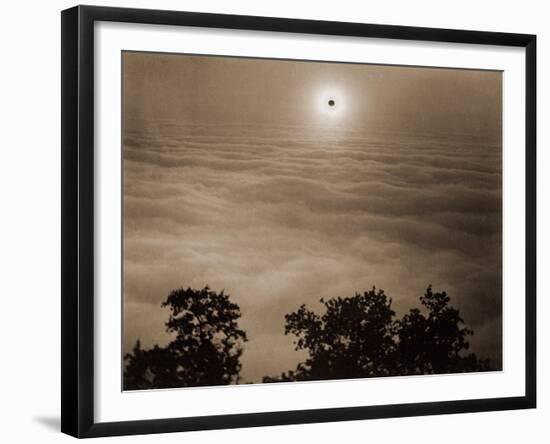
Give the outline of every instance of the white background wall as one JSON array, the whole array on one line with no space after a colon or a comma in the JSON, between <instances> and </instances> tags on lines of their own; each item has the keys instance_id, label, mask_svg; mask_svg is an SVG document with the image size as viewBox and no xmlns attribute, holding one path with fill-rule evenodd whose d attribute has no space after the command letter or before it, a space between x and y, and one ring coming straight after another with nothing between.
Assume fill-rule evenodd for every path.
<instances>
[{"instance_id":1,"label":"white background wall","mask_svg":"<svg viewBox=\"0 0 550 444\"><path fill-rule=\"evenodd\" d=\"M2 3L0 35L0 283L0 439L4 442L63 442L72 439L59 433L60 387L60 37L60 11L75 4L68 1L12 1ZM539 280L539 408L535 410L293 426L119 438L121 442L185 442L190 443L245 442L341 442L474 443L489 441L496 443L544 442L550 433L547 422L550 417L550 392L542 376L548 368L548 356L543 354L548 342L550 331L543 321L550 313L543 296L549 291L547 259L550 252L550 238L542 227L550 225L550 208L544 198L550 190L550 180L544 169L550 165L550 156L544 148L548 144L550 132L545 124L550 114L550 95L546 83L550 69L550 13L545 1L526 0L519 2L467 0L451 2L422 0L348 1L247 0L129 1L94 1L99 5L153 8L422 26L532 33L538 34L538 130Z\"/></svg>"}]
</instances>

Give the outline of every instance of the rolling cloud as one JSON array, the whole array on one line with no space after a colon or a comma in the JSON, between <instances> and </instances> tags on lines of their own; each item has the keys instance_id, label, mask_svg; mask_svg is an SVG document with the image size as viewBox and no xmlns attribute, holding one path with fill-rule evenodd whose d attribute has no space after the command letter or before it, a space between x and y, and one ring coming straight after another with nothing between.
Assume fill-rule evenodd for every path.
<instances>
[{"instance_id":1,"label":"rolling cloud","mask_svg":"<svg viewBox=\"0 0 550 444\"><path fill-rule=\"evenodd\" d=\"M472 340L473 349L501 364L501 237L500 152L497 146L484 145L480 151L470 144L426 143L386 135L383 143L367 134L348 140L344 136L332 143L321 143L319 129L309 136L283 127L243 132L237 125L217 126L203 133L190 125L175 126L158 122L157 137L151 140L152 128L128 133L124 149L124 254L125 336L127 349L139 337L145 345L167 341L161 330L167 314L158 307L170 290L180 286L202 287L207 284L217 290L225 289L242 308L242 325L250 337L243 358L245 380L259 381L261 377L292 368L300 357L292 349L291 338L283 336L284 315L304 303L316 308L319 298L349 295L375 285L386 290L399 313L415 305L428 284L447 290L476 334Z\"/></svg>"}]
</instances>

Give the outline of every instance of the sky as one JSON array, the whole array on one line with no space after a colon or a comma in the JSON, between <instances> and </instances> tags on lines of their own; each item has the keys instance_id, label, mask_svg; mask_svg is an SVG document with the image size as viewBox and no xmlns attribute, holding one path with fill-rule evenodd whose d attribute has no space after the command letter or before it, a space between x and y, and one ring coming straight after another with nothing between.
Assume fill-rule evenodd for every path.
<instances>
[{"instance_id":1,"label":"sky","mask_svg":"<svg viewBox=\"0 0 550 444\"><path fill-rule=\"evenodd\" d=\"M449 69L426 69L373 65L336 63L320 63L229 57L187 56L144 53L124 53L124 78L127 94L125 102L125 117L143 119L173 118L179 121L194 121L204 123L273 123L296 125L328 122L315 120L312 109L324 95L337 95L346 110L346 125L389 130L400 128L415 131L436 131L444 133L464 133L491 138L493 142L499 143L501 131L501 72Z\"/></svg>"},{"instance_id":2,"label":"sky","mask_svg":"<svg viewBox=\"0 0 550 444\"><path fill-rule=\"evenodd\" d=\"M124 345L128 351L138 337L145 347L169 341L163 327L168 312L159 306L171 289L182 287L224 289L241 308L241 326L249 335L243 356L242 380L256 382L294 368L303 355L293 350L292 337L284 336L284 315L304 304L320 312L320 297L349 296L374 286L385 289L399 315L413 307L430 283L436 291L446 290L473 332L472 349L500 366L502 355L501 141L502 79L501 72L124 52L123 57L123 137L124 223L123 251Z\"/></svg>"}]
</instances>

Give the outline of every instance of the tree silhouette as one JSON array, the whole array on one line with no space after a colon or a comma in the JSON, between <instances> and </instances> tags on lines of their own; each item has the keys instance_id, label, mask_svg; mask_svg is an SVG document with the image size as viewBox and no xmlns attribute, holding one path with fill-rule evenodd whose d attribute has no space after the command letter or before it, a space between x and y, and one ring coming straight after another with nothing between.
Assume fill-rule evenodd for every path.
<instances>
[{"instance_id":1,"label":"tree silhouette","mask_svg":"<svg viewBox=\"0 0 550 444\"><path fill-rule=\"evenodd\" d=\"M148 350L142 350L139 339L131 352L125 356L124 390L139 390L143 389L222 385L239 382L240 362L244 343L247 339L245 332L238 327L237 321L241 315L239 306L231 302L228 295L223 292L217 293L206 287L201 290L187 289L180 288L171 292L161 306L170 308L169 318L165 325L167 332L174 334L174 339L165 347L155 346Z\"/></svg>"},{"instance_id":2,"label":"tree silhouette","mask_svg":"<svg viewBox=\"0 0 550 444\"><path fill-rule=\"evenodd\" d=\"M446 293L433 293L430 285L420 300L424 311L413 308L399 320L395 320L395 313L391 307L392 300L381 290L373 290L345 298L337 297L326 301L320 299L326 310L321 316L309 310L303 305L295 312L285 315L285 334L293 334L298 338L294 343L297 350L307 350L309 357L302 363L298 364L296 370L284 373L279 377L264 377L264 382L359 378L402 375L448 373L491 370L488 360L480 360L473 354L464 355L460 353L470 348L466 338L474 333L461 325L465 323L457 310L449 305L450 299Z\"/></svg>"},{"instance_id":3,"label":"tree silhouette","mask_svg":"<svg viewBox=\"0 0 550 444\"><path fill-rule=\"evenodd\" d=\"M420 300L427 313L423 314L419 309L412 309L398 322L396 356L396 374L404 375L453 373L475 371L486 371L491 370L489 360L480 360L472 353L463 356L462 352L469 349L469 343L467 337L473 335L473 331L462 327L464 321L460 316L458 310L449 305L450 299L446 292L434 293L430 285Z\"/></svg>"},{"instance_id":4,"label":"tree silhouette","mask_svg":"<svg viewBox=\"0 0 550 444\"><path fill-rule=\"evenodd\" d=\"M285 315L285 334L295 334L295 350L306 350L309 356L294 369L283 373L278 377L263 377L264 382L340 379L467 372L492 370L489 361L480 359L473 353L467 353L469 345L468 339L474 332L465 327L458 310L450 305L450 299L446 292L434 292L430 285L420 298L421 306L410 310L397 320L392 301L382 290L376 288L350 297L338 297L320 301L325 309L320 316L302 304L297 311ZM125 356L124 389L129 390L234 384L240 382L241 357L247 337L245 332L239 328L240 308L223 292L217 293L206 287L200 290L180 288L171 292L161 306L169 309L170 313L165 328L174 337L164 348L157 345L150 349L142 349L138 339L132 351Z\"/></svg>"}]
</instances>

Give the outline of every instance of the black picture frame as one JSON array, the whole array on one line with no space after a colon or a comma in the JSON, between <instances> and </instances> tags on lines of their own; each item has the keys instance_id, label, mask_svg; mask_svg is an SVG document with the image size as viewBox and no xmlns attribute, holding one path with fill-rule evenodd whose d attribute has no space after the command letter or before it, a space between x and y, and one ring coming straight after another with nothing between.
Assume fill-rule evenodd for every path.
<instances>
[{"instance_id":1,"label":"black picture frame","mask_svg":"<svg viewBox=\"0 0 550 444\"><path fill-rule=\"evenodd\" d=\"M79 438L107 436L323 422L532 408L536 407L536 35L397 26L184 12L85 6L77 6L62 12L62 116L62 362L61 431ZM526 228L525 349L525 396L487 399L455 400L421 403L240 414L101 423L94 422L94 353L93 349L94 327L94 43L94 23L98 21L136 23L156 25L180 25L200 27L361 37L522 47L526 50L525 78L526 214Z\"/></svg>"}]
</instances>

